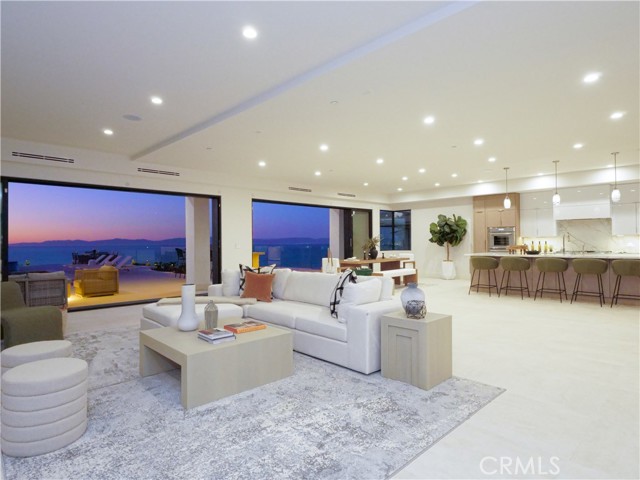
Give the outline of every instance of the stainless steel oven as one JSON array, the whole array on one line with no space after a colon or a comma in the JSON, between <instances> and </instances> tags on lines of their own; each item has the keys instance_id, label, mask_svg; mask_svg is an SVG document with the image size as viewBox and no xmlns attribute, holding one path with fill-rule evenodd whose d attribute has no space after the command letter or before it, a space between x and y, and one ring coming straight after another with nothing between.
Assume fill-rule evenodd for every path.
<instances>
[{"instance_id":1,"label":"stainless steel oven","mask_svg":"<svg viewBox=\"0 0 640 480\"><path fill-rule=\"evenodd\" d=\"M515 227L488 227L488 241L489 251L507 251L507 247L512 246L516 244L515 231Z\"/></svg>"}]
</instances>

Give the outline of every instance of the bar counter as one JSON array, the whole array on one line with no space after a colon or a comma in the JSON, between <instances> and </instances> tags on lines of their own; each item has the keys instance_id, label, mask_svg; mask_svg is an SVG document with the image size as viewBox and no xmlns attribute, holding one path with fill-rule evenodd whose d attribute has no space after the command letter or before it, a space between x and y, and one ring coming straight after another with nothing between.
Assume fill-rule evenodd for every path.
<instances>
[{"instance_id":1,"label":"bar counter","mask_svg":"<svg viewBox=\"0 0 640 480\"><path fill-rule=\"evenodd\" d=\"M591 258L607 260L609 265L607 271L602 276L605 299L610 304L616 280L616 276L611 267L611 261L619 259L640 259L640 254L636 253L588 252L560 252L533 254L520 254L504 252L480 252L476 253L464 254L468 257L478 256L491 257L498 259L505 256L518 256L529 259L531 267L526 273L532 298L535 293L536 283L538 279L538 272L535 266L535 259L549 257L566 259L569 263L568 269L564 273L567 295L570 301L574 287L576 276L571 263L572 259ZM640 277L623 277L620 294L640 295ZM583 275L580 289L597 292L597 278L593 275ZM638 300L620 298L617 305L640 305ZM546 276L546 285L557 289L555 274ZM598 303L598 298L578 295L577 302L593 302ZM502 270L499 266L496 272L497 280L499 286L502 278ZM518 285L518 276L511 275L511 284ZM554 298L558 300L558 294L546 294L544 298ZM486 273L483 271L483 278Z\"/></svg>"}]
</instances>

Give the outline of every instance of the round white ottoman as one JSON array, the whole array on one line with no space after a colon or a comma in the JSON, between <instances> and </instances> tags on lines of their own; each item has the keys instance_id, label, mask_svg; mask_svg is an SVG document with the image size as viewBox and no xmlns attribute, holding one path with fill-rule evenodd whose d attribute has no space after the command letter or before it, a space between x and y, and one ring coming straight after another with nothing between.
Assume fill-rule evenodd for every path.
<instances>
[{"instance_id":1,"label":"round white ottoman","mask_svg":"<svg viewBox=\"0 0 640 480\"><path fill-rule=\"evenodd\" d=\"M72 343L66 340L52 340L50 341L40 341L17 345L2 351L0 361L3 374L13 368L25 363L52 358L70 357L72 352Z\"/></svg>"},{"instance_id":2,"label":"round white ottoman","mask_svg":"<svg viewBox=\"0 0 640 480\"><path fill-rule=\"evenodd\" d=\"M87 426L87 401L88 365L84 360L73 358L52 358L23 364L9 370L2 376L1 447L4 454L17 457L33 456L51 452L68 445L82 436Z\"/></svg>"}]
</instances>

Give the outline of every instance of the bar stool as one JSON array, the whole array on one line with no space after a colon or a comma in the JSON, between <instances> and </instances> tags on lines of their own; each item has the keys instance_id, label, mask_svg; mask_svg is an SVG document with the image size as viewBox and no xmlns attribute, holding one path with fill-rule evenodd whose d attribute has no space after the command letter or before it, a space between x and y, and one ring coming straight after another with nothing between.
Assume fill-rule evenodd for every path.
<instances>
[{"instance_id":1,"label":"bar stool","mask_svg":"<svg viewBox=\"0 0 640 480\"><path fill-rule=\"evenodd\" d=\"M534 298L534 302L537 297L537 293L540 292L542 298L544 291L558 293L562 304L562 293L565 293L565 299L569 299L567 297L566 286L564 278L564 273L568 268L568 263L565 259L557 258L538 258L534 261L539 272ZM546 273L556 273L558 288L544 288ZM540 283L542 280L542 287L540 287Z\"/></svg>"},{"instance_id":2,"label":"bar stool","mask_svg":"<svg viewBox=\"0 0 640 480\"><path fill-rule=\"evenodd\" d=\"M528 285L528 281L526 272L524 276L525 281L523 286L522 277L523 279L523 273L530 269L530 263L528 259L521 257L506 256L500 259L500 265L503 270L500 286L500 294L504 290L506 291L505 295L507 295L509 290L513 290L520 291L522 300L523 298L523 291L526 290L529 298L530 297L530 293ZM520 285L518 286L510 286L510 275L512 271L519 273ZM505 274L507 275L507 282L506 286L503 286L504 282Z\"/></svg>"},{"instance_id":3,"label":"bar stool","mask_svg":"<svg viewBox=\"0 0 640 480\"><path fill-rule=\"evenodd\" d=\"M618 302L618 298L640 299L640 295L634 294L619 294L620 290L622 277L629 276L633 276L640 277L640 260L634 259L629 260L612 260L612 270L617 275L613 294L611 303L611 307Z\"/></svg>"},{"instance_id":4,"label":"bar stool","mask_svg":"<svg viewBox=\"0 0 640 480\"><path fill-rule=\"evenodd\" d=\"M608 265L607 261L600 259L574 259L572 262L573 268L577 275L572 295L571 303L577 299L578 294L589 296L598 296L601 308L605 300L603 287L602 276L608 269ZM598 284L598 292L588 291L583 291L579 290L582 278L582 275L596 275Z\"/></svg>"},{"instance_id":5,"label":"bar stool","mask_svg":"<svg viewBox=\"0 0 640 480\"><path fill-rule=\"evenodd\" d=\"M489 296L491 296L491 288L495 288L499 298L500 292L497 283L497 279L495 271L499 264L498 260L492 257L471 257L471 263L473 270L468 295L470 292L472 287L476 287L476 291L478 292L480 288L488 288L489 292ZM489 283L485 284L480 283L481 277L481 273L483 270L487 270L488 282ZM477 270L478 272L478 276L477 283L473 284L474 277ZM491 284L491 273L493 270L494 282Z\"/></svg>"}]
</instances>

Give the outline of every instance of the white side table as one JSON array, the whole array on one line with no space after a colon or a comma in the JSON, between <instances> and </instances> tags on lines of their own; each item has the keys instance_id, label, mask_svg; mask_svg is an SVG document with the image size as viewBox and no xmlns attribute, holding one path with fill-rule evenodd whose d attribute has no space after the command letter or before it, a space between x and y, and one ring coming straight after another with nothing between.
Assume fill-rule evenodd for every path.
<instances>
[{"instance_id":1,"label":"white side table","mask_svg":"<svg viewBox=\"0 0 640 480\"><path fill-rule=\"evenodd\" d=\"M408 319L403 311L399 311L385 315L381 319L381 373L383 377L405 382L426 390L431 388L452 376L452 316L429 312L424 319Z\"/></svg>"}]
</instances>

